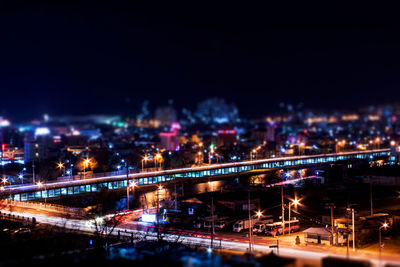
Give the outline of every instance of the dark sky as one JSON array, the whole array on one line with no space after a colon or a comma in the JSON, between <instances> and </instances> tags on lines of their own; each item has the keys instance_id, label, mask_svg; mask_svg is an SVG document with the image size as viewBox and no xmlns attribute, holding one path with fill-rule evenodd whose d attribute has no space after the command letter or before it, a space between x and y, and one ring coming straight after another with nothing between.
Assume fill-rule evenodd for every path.
<instances>
[{"instance_id":1,"label":"dark sky","mask_svg":"<svg viewBox=\"0 0 400 267\"><path fill-rule=\"evenodd\" d=\"M68 2L52 1L34 4L5 1L0 3L0 68L1 114L16 118L39 116L45 112L52 114L127 113L137 111L141 102L147 98L154 106L167 104L168 99L174 99L176 106L194 108L198 101L214 96L223 97L237 104L242 115L261 116L276 109L281 101L297 104L301 102L310 108L352 108L372 104L397 102L400 95L400 29L395 7L357 6L295 6L288 2L281 6L243 5L221 4L187 1L190 5L149 2L149 6L136 6L134 2L104 1L89 2L85 1Z\"/></svg>"}]
</instances>

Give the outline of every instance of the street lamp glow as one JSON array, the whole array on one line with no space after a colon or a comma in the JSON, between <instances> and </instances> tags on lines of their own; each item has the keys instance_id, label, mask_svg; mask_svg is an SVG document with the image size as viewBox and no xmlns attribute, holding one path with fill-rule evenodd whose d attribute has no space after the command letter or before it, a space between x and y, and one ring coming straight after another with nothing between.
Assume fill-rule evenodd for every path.
<instances>
[{"instance_id":1,"label":"street lamp glow","mask_svg":"<svg viewBox=\"0 0 400 267\"><path fill-rule=\"evenodd\" d=\"M296 200L293 200L293 205L297 206L299 204L299 200L298 199L294 199Z\"/></svg>"},{"instance_id":2,"label":"street lamp glow","mask_svg":"<svg viewBox=\"0 0 400 267\"><path fill-rule=\"evenodd\" d=\"M386 222L381 226L386 229L388 226L388 224Z\"/></svg>"},{"instance_id":3,"label":"street lamp glow","mask_svg":"<svg viewBox=\"0 0 400 267\"><path fill-rule=\"evenodd\" d=\"M43 183L39 181L38 183L37 181L37 186L39 187L43 186Z\"/></svg>"},{"instance_id":4,"label":"street lamp glow","mask_svg":"<svg viewBox=\"0 0 400 267\"><path fill-rule=\"evenodd\" d=\"M262 215L262 212L260 211L259 211L255 214L259 217L263 216Z\"/></svg>"},{"instance_id":5,"label":"street lamp glow","mask_svg":"<svg viewBox=\"0 0 400 267\"><path fill-rule=\"evenodd\" d=\"M60 161L57 165L58 168L60 169L64 168L64 164L61 162Z\"/></svg>"}]
</instances>

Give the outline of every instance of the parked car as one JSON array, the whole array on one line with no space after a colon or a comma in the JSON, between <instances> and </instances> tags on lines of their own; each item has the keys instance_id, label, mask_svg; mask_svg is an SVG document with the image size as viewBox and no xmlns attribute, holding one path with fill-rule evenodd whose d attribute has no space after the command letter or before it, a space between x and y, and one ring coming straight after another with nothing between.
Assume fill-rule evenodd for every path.
<instances>
[{"instance_id":1,"label":"parked car","mask_svg":"<svg viewBox=\"0 0 400 267\"><path fill-rule=\"evenodd\" d=\"M13 232L13 234L18 235L30 234L31 232L32 231L28 228L20 228L16 230Z\"/></svg>"}]
</instances>

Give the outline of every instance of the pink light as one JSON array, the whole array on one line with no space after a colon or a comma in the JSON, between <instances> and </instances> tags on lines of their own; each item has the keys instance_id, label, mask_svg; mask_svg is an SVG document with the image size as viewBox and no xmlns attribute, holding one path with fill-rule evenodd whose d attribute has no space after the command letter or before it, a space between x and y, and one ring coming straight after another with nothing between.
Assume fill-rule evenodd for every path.
<instances>
[{"instance_id":1,"label":"pink light","mask_svg":"<svg viewBox=\"0 0 400 267\"><path fill-rule=\"evenodd\" d=\"M161 132L160 135L161 136L167 137L176 136L177 134L175 131L173 132Z\"/></svg>"}]
</instances>

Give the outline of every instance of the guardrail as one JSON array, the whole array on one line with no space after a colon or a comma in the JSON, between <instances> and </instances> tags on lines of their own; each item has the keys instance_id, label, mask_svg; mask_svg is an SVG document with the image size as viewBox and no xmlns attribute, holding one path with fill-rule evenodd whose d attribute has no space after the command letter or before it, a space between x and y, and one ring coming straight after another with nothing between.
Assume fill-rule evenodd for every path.
<instances>
[{"instance_id":1,"label":"guardrail","mask_svg":"<svg viewBox=\"0 0 400 267\"><path fill-rule=\"evenodd\" d=\"M11 205L19 207L30 208L34 209L52 211L60 213L60 212L66 214L72 214L84 217L86 216L86 212L83 209L79 208L69 207L55 204L38 202L21 201L9 200L2 200L4 201L0 201L0 206L3 205L7 206Z\"/></svg>"},{"instance_id":2,"label":"guardrail","mask_svg":"<svg viewBox=\"0 0 400 267\"><path fill-rule=\"evenodd\" d=\"M4 220L16 222L22 222L23 225L26 226L30 224L34 225L35 223L36 225L36 221L35 217L29 217L21 216L9 213L2 213L0 210L0 220Z\"/></svg>"}]
</instances>

